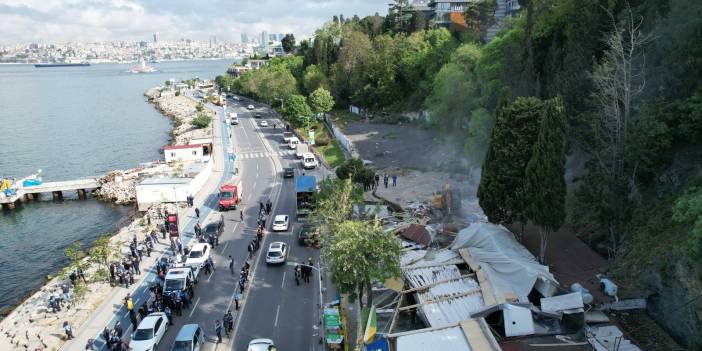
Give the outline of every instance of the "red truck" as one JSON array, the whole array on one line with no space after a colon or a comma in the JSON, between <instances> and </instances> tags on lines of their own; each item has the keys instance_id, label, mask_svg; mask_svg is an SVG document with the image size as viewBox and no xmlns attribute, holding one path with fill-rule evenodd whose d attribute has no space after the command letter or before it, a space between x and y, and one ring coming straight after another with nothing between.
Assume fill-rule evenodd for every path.
<instances>
[{"instance_id":1,"label":"red truck","mask_svg":"<svg viewBox=\"0 0 702 351\"><path fill-rule=\"evenodd\" d=\"M233 183L225 184L220 187L219 196L219 207L220 211L223 211L237 208L237 204L241 202L242 194L242 188L241 181L237 181L239 182Z\"/></svg>"}]
</instances>

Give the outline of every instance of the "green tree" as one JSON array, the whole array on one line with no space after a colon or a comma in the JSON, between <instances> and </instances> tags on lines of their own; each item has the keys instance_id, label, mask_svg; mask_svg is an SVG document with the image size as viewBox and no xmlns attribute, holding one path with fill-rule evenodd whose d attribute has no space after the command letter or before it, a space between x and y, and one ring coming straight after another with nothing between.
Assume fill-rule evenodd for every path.
<instances>
[{"instance_id":1,"label":"green tree","mask_svg":"<svg viewBox=\"0 0 702 351\"><path fill-rule=\"evenodd\" d=\"M372 281L378 281L382 282L387 279L400 276L400 268L399 261L401 249L399 243L391 232L384 231L379 225L361 221L346 221L341 223L333 234L330 242L324 246L323 256L330 265L330 270L333 281L341 293L346 293L358 298L359 307L364 307L363 298L364 292L367 297L365 306L371 306L373 301Z\"/></svg>"},{"instance_id":2,"label":"green tree","mask_svg":"<svg viewBox=\"0 0 702 351\"><path fill-rule=\"evenodd\" d=\"M311 108L314 113L323 113L331 111L334 106L334 100L329 91L325 89L320 87L315 90L310 94L309 99L309 104Z\"/></svg>"},{"instance_id":3,"label":"green tree","mask_svg":"<svg viewBox=\"0 0 702 351\"><path fill-rule=\"evenodd\" d=\"M527 165L532 156L532 150L538 134L543 101L533 97L520 97L510 104L506 102L507 98L503 97L496 114L495 125L492 132L491 141L486 157L478 190L479 203L492 223L512 223L516 221L526 224L526 206L529 202L524 186L524 181Z\"/></svg>"},{"instance_id":4,"label":"green tree","mask_svg":"<svg viewBox=\"0 0 702 351\"><path fill-rule=\"evenodd\" d=\"M495 14L497 7L497 0L480 0L476 1L470 1L464 10L463 15L469 28L474 32L479 34L480 38L484 39L487 29L496 23Z\"/></svg>"},{"instance_id":5,"label":"green tree","mask_svg":"<svg viewBox=\"0 0 702 351\"><path fill-rule=\"evenodd\" d=\"M195 106L197 112L203 112L204 110L204 104L201 103L203 102L198 102L196 106L196 108Z\"/></svg>"},{"instance_id":6,"label":"green tree","mask_svg":"<svg viewBox=\"0 0 702 351\"><path fill-rule=\"evenodd\" d=\"M687 245L684 245L688 253L694 256L699 256L702 251L702 187L697 186L687 189L675 202L673 209L673 215L672 219L677 223L687 225L691 234L689 239Z\"/></svg>"},{"instance_id":7,"label":"green tree","mask_svg":"<svg viewBox=\"0 0 702 351\"><path fill-rule=\"evenodd\" d=\"M69 246L64 249L64 253L70 265L66 268L65 272L69 272L73 270L79 270L84 272L87 270L88 264L85 259L86 254L81 245L79 241L75 241ZM76 283L80 283L79 279Z\"/></svg>"},{"instance_id":8,"label":"green tree","mask_svg":"<svg viewBox=\"0 0 702 351\"><path fill-rule=\"evenodd\" d=\"M303 74L303 87L307 94L309 94L319 88L329 89L329 84L327 78L319 67L319 66L313 64L308 66L305 70Z\"/></svg>"},{"instance_id":9,"label":"green tree","mask_svg":"<svg viewBox=\"0 0 702 351\"><path fill-rule=\"evenodd\" d=\"M108 277L107 273L109 269L110 262L115 258L117 258L120 252L119 244L113 243L109 234L105 233L99 236L96 240L93 247L91 248L90 253L89 261L100 266L100 270L105 277Z\"/></svg>"},{"instance_id":10,"label":"green tree","mask_svg":"<svg viewBox=\"0 0 702 351\"><path fill-rule=\"evenodd\" d=\"M539 226L540 242L539 258L541 263L545 263L545 254L550 234L558 230L564 222L565 216L565 205L566 187L565 180L566 142L566 124L562 102L559 97L545 102L541 119L538 138L533 148L533 153L526 168L524 189L528 204L527 217L533 223Z\"/></svg>"},{"instance_id":11,"label":"green tree","mask_svg":"<svg viewBox=\"0 0 702 351\"><path fill-rule=\"evenodd\" d=\"M212 121L212 117L206 114L206 113L200 112L191 122L191 123L194 127L198 129L202 129L208 127Z\"/></svg>"},{"instance_id":12,"label":"green tree","mask_svg":"<svg viewBox=\"0 0 702 351\"><path fill-rule=\"evenodd\" d=\"M290 53L294 50L295 46L295 38L293 34L289 33L285 35L281 41L281 42L283 49L286 53Z\"/></svg>"},{"instance_id":13,"label":"green tree","mask_svg":"<svg viewBox=\"0 0 702 351\"><path fill-rule=\"evenodd\" d=\"M284 100L284 104L281 112L286 118L291 123L296 126L301 126L310 119L313 113L307 102L305 97L297 94L293 94Z\"/></svg>"},{"instance_id":14,"label":"green tree","mask_svg":"<svg viewBox=\"0 0 702 351\"><path fill-rule=\"evenodd\" d=\"M423 13L419 11L415 11L412 13L412 17L410 21L410 25L409 28L411 32L415 32L424 30L426 27L426 23L425 18Z\"/></svg>"}]
</instances>

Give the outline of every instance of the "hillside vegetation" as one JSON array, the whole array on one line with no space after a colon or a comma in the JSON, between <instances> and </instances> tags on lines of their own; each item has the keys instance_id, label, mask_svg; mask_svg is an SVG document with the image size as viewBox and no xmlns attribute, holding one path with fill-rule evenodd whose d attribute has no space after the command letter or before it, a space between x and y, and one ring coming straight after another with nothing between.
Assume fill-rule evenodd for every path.
<instances>
[{"instance_id":1,"label":"hillside vegetation","mask_svg":"<svg viewBox=\"0 0 702 351\"><path fill-rule=\"evenodd\" d=\"M453 33L419 21L398 22L398 13L392 10L387 17L337 18L317 30L313 44L303 40L294 56L274 59L270 67L247 73L236 79L221 77L219 82L240 93L275 103L296 97L298 104L319 87L330 92L338 109L352 104L376 112L429 111L431 125L460 141L474 169L484 165L481 202L492 222L530 222L540 226L546 239L562 225L570 227L612 262L613 272L625 294L649 298L649 313L680 343L693 349L702 346L702 297L702 144L702 2L698 0L522 0L520 15L508 21L497 37L484 44L480 26L471 26L475 32ZM582 170L563 190L560 186L564 156L585 160ZM565 133L566 149L559 146L561 131ZM548 214L549 203L564 209ZM520 162L504 165L515 157Z\"/></svg>"}]
</instances>

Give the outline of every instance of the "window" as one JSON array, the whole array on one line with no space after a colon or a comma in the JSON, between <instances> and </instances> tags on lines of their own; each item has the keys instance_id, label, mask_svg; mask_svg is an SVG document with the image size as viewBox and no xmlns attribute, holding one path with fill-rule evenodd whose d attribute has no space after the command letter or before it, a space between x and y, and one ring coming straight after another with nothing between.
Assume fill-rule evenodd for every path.
<instances>
[{"instance_id":1,"label":"window","mask_svg":"<svg viewBox=\"0 0 702 351\"><path fill-rule=\"evenodd\" d=\"M162 323L163 319L161 318L159 318L155 324L154 330L157 332L160 330L160 327Z\"/></svg>"},{"instance_id":2,"label":"window","mask_svg":"<svg viewBox=\"0 0 702 351\"><path fill-rule=\"evenodd\" d=\"M197 154L197 150L193 150L192 152L193 153L191 154L196 156Z\"/></svg>"},{"instance_id":3,"label":"window","mask_svg":"<svg viewBox=\"0 0 702 351\"><path fill-rule=\"evenodd\" d=\"M171 152L170 155L171 157L175 157L176 155L176 153L175 152Z\"/></svg>"}]
</instances>

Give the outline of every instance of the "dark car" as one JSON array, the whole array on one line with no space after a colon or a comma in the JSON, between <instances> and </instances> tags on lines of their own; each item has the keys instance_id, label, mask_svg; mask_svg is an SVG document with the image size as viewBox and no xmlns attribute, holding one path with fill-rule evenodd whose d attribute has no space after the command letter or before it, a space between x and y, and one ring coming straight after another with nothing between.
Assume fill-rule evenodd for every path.
<instances>
[{"instance_id":1,"label":"dark car","mask_svg":"<svg viewBox=\"0 0 702 351\"><path fill-rule=\"evenodd\" d=\"M214 235L219 236L222 234L224 227L224 221L223 216L219 216L221 217L217 220L213 222L208 223L205 227L203 231L203 233L206 237L209 235Z\"/></svg>"},{"instance_id":2,"label":"dark car","mask_svg":"<svg viewBox=\"0 0 702 351\"><path fill-rule=\"evenodd\" d=\"M258 112L257 112L255 113L254 114L254 118L261 118L262 116L262 114Z\"/></svg>"},{"instance_id":3,"label":"dark car","mask_svg":"<svg viewBox=\"0 0 702 351\"><path fill-rule=\"evenodd\" d=\"M307 245L306 240L310 238L312 231L312 227L308 224L306 223L301 226L300 232L299 230L298 235L298 243L301 245Z\"/></svg>"},{"instance_id":4,"label":"dark car","mask_svg":"<svg viewBox=\"0 0 702 351\"><path fill-rule=\"evenodd\" d=\"M293 178L294 176L294 168L290 167L285 167L287 168L283 168L283 177L286 178Z\"/></svg>"}]
</instances>

